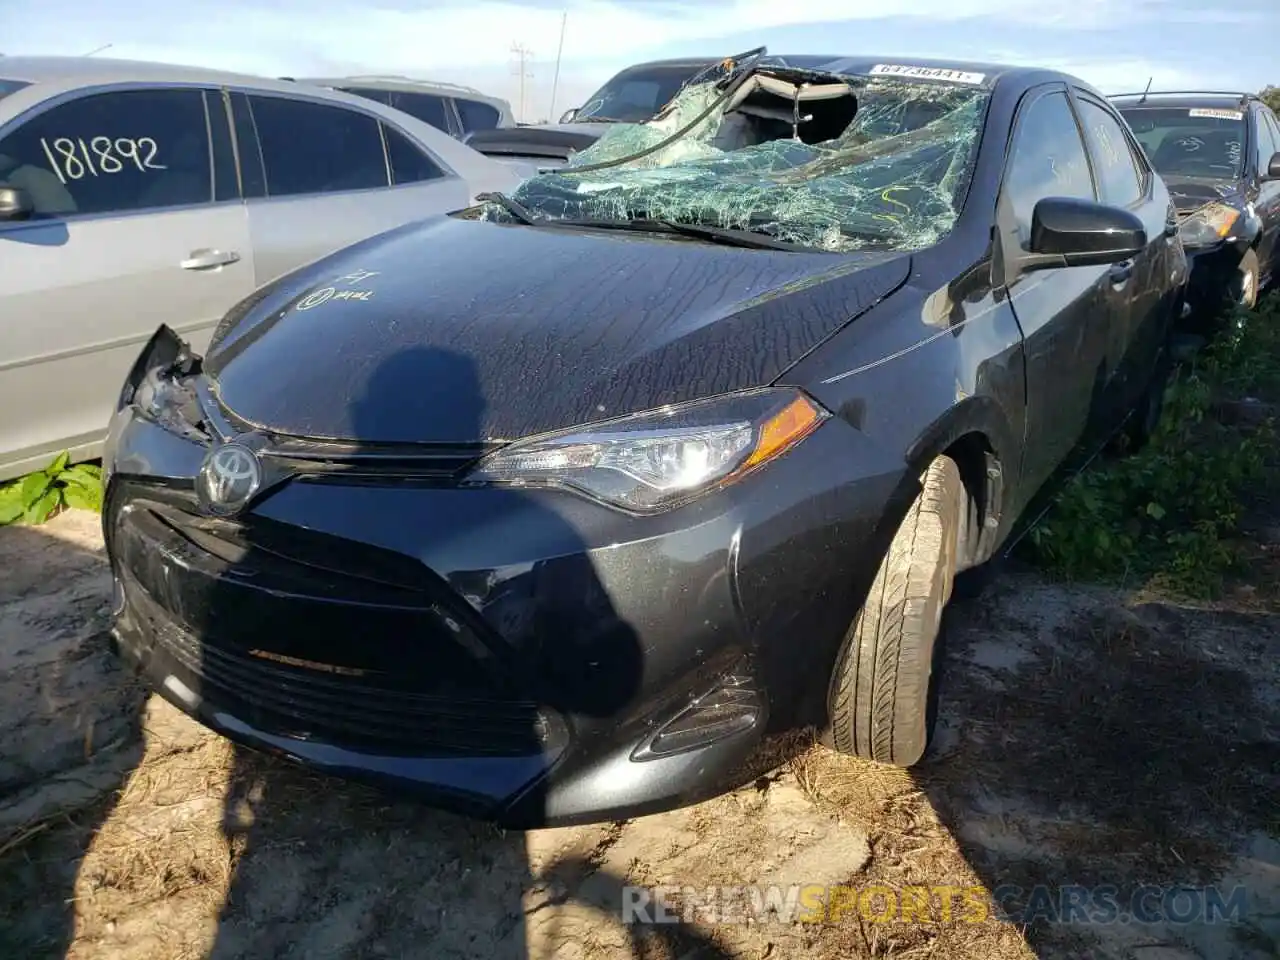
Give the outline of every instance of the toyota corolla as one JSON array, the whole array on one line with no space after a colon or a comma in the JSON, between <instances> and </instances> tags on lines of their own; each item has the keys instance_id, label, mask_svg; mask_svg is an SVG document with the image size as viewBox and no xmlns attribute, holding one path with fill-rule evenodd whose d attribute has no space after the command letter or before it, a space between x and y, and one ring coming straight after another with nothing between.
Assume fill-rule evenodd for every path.
<instances>
[{"instance_id":1,"label":"toyota corolla","mask_svg":"<svg viewBox=\"0 0 1280 960\"><path fill-rule=\"evenodd\" d=\"M415 792L432 803L522 826L619 818L681 805L729 787L767 734L814 722L837 750L902 765L916 764L928 746L936 634L958 573L979 567L1013 541L1047 482L1081 463L1121 430L1140 440L1158 409L1166 333L1181 304L1186 267L1167 192L1108 101L1079 80L1056 72L969 64L759 56L685 90L651 122L611 129L569 164L473 207L366 240L265 287L227 314L202 357L161 327L124 384L110 432L104 525L116 587L114 637L164 697L232 740L331 772Z\"/></svg>"}]
</instances>

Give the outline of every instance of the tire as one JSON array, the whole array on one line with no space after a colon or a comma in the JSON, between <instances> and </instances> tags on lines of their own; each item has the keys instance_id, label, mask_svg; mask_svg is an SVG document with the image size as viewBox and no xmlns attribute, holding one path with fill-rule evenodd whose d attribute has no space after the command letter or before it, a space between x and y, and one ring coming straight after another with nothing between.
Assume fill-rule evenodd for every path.
<instances>
[{"instance_id":1,"label":"tire","mask_svg":"<svg viewBox=\"0 0 1280 960\"><path fill-rule=\"evenodd\" d=\"M1234 283L1232 291L1235 303L1251 310L1256 307L1259 291L1260 266L1256 250L1251 248L1246 252L1239 265L1237 278Z\"/></svg>"},{"instance_id":2,"label":"tire","mask_svg":"<svg viewBox=\"0 0 1280 960\"><path fill-rule=\"evenodd\" d=\"M1129 418L1121 432L1122 442L1119 452L1124 455L1135 454L1143 449L1150 441L1158 425L1163 412L1164 398L1169 379L1169 371L1167 366L1162 364L1157 371L1137 407Z\"/></svg>"},{"instance_id":3,"label":"tire","mask_svg":"<svg viewBox=\"0 0 1280 960\"><path fill-rule=\"evenodd\" d=\"M850 627L832 675L829 693L833 744L838 751L907 768L920 760L928 744L931 720L930 694L935 652L943 610L951 596L955 575L958 539L968 499L955 461L941 456L932 462L923 477L922 490L908 511L883 558L864 605Z\"/></svg>"}]
</instances>

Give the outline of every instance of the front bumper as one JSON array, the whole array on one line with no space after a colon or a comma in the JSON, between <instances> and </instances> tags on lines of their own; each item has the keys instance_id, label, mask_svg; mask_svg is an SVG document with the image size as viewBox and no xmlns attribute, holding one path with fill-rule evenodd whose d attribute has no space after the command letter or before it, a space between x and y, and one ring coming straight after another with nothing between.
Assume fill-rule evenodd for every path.
<instances>
[{"instance_id":1,"label":"front bumper","mask_svg":"<svg viewBox=\"0 0 1280 960\"><path fill-rule=\"evenodd\" d=\"M883 552L884 524L903 488L904 467L842 421L834 419L770 466L704 499L657 517L631 517L566 493L296 477L277 486L234 521L200 516L192 488L205 448L138 417L126 406L112 424L104 528L116 587L115 639L163 697L230 739L329 772L407 790L437 805L518 827L618 819L682 805L720 792L771 730L820 719L829 667Z\"/></svg>"},{"instance_id":2,"label":"front bumper","mask_svg":"<svg viewBox=\"0 0 1280 960\"><path fill-rule=\"evenodd\" d=\"M1193 321L1209 322L1220 314L1224 306L1231 302L1241 261L1249 247L1248 241L1243 240L1227 240L1210 246L1186 248L1189 272L1186 300L1191 309Z\"/></svg>"}]
</instances>

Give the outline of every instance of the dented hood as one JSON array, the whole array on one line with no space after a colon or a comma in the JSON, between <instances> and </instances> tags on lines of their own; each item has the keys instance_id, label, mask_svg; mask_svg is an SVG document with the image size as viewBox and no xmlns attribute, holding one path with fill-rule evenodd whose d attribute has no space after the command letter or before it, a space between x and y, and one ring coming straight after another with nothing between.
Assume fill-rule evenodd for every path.
<instances>
[{"instance_id":1,"label":"dented hood","mask_svg":"<svg viewBox=\"0 0 1280 960\"><path fill-rule=\"evenodd\" d=\"M1225 179L1165 175L1164 179L1176 208L1180 214L1187 214L1209 203L1215 202L1232 203L1243 203L1241 191L1234 181Z\"/></svg>"},{"instance_id":2,"label":"dented hood","mask_svg":"<svg viewBox=\"0 0 1280 960\"><path fill-rule=\"evenodd\" d=\"M215 394L229 413L262 429L291 435L383 443L460 443L505 440L771 382L801 356L907 279L910 257L902 254L831 255L731 248L684 240L545 227L506 226L445 217L405 227L362 243L270 285L231 312L215 333L204 363Z\"/></svg>"}]
</instances>

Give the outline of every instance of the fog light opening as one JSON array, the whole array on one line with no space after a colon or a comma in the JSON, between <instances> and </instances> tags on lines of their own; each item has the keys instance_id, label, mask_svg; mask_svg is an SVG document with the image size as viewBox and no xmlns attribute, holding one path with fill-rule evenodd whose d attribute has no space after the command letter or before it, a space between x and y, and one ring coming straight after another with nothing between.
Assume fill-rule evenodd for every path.
<instances>
[{"instance_id":1,"label":"fog light opening","mask_svg":"<svg viewBox=\"0 0 1280 960\"><path fill-rule=\"evenodd\" d=\"M751 729L757 725L763 713L761 698L745 676L729 676L722 679L717 687L692 701L664 724L633 753L633 760L643 760L669 756L700 748Z\"/></svg>"}]
</instances>

